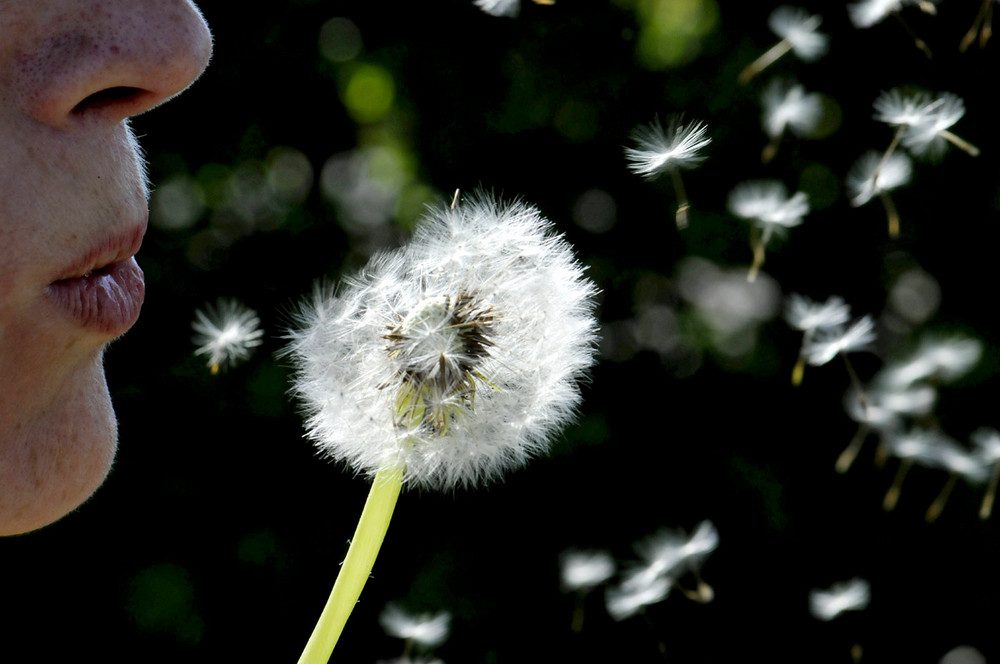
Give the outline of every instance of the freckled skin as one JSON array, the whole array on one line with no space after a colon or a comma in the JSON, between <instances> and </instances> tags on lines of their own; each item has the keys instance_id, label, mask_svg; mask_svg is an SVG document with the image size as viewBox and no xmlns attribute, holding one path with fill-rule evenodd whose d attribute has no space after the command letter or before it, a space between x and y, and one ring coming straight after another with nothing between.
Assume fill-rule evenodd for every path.
<instances>
[{"instance_id":1,"label":"freckled skin","mask_svg":"<svg viewBox=\"0 0 1000 664\"><path fill-rule=\"evenodd\" d=\"M0 0L0 535L20 533L44 526L76 508L101 484L111 465L117 444L117 428L103 372L103 350L111 335L80 325L55 304L47 287L107 238L144 226L147 214L145 173L126 118L154 107L179 93L201 74L211 54L211 37L199 11L187 0Z\"/></svg>"}]
</instances>

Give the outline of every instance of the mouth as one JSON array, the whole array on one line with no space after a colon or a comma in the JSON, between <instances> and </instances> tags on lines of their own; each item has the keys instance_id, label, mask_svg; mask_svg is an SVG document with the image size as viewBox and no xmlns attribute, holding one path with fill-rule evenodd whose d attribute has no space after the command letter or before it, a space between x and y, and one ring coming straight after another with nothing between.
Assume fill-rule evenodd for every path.
<instances>
[{"instance_id":1,"label":"mouth","mask_svg":"<svg viewBox=\"0 0 1000 664\"><path fill-rule=\"evenodd\" d=\"M80 326L112 338L121 335L131 327L138 318L145 294L144 276L134 257L140 248L145 229L144 223L125 232L108 236L97 243L83 256L48 285L47 292L56 305Z\"/></svg>"}]
</instances>

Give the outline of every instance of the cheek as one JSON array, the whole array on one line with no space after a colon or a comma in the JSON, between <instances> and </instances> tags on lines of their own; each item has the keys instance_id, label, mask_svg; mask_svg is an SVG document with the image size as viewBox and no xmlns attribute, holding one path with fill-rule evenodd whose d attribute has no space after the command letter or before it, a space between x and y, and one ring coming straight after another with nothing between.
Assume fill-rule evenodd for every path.
<instances>
[{"instance_id":1,"label":"cheek","mask_svg":"<svg viewBox=\"0 0 1000 664\"><path fill-rule=\"evenodd\" d=\"M16 534L36 529L55 521L74 509L89 497L104 480L113 460L117 443L116 425L104 379L101 357L98 352L88 362L82 363L67 373L63 382L38 393L50 396L36 403L24 402L20 411L0 410L0 535Z\"/></svg>"}]
</instances>

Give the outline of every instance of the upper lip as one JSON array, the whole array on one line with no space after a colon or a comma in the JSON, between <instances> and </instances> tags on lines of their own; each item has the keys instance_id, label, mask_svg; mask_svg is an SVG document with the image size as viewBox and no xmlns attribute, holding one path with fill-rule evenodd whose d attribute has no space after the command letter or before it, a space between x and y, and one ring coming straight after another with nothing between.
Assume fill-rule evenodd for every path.
<instances>
[{"instance_id":1,"label":"upper lip","mask_svg":"<svg viewBox=\"0 0 1000 664\"><path fill-rule=\"evenodd\" d=\"M111 265L131 259L139 250L147 227L144 222L122 230L107 234L94 242L89 249L70 265L59 273L52 283L88 276L95 271L99 271Z\"/></svg>"}]
</instances>

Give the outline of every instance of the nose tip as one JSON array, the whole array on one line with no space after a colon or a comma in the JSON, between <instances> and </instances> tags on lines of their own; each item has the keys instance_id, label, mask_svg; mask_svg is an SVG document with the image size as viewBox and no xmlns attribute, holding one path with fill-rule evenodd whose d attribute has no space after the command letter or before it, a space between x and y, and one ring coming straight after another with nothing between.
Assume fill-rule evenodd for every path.
<instances>
[{"instance_id":1,"label":"nose tip","mask_svg":"<svg viewBox=\"0 0 1000 664\"><path fill-rule=\"evenodd\" d=\"M39 26L50 34L26 47L30 55L22 59L21 78L28 112L38 120L58 128L65 128L82 119L95 119L115 123L159 105L182 91L201 75L211 57L212 41L208 27L198 9L188 0L160 0L141 2L130 0L89 0L77 4L73 14L52 19L51 26Z\"/></svg>"}]
</instances>

